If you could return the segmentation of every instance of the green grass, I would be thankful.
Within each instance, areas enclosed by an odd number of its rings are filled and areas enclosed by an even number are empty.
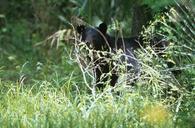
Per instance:
[[[187,97],[187,103],[185,100],[184,105],[188,105],[180,108],[182,112],[179,111],[179,113],[172,112],[177,106],[166,105],[163,101],[156,99],[152,97],[144,97],[137,92],[131,93],[124,93],[120,96],[109,92],[105,93],[98,93],[95,97],[90,94],[86,93],[82,93],[78,91],[70,91],[67,87],[70,85],[66,84],[62,85],[59,89],[49,87],[51,83],[45,81],[38,83],[40,87],[38,89],[36,84],[32,85],[21,85],[17,83],[3,82],[1,80],[0,85],[1,89],[1,93],[0,100],[1,98],[0,115],[0,126],[3,127],[71,127],[84,127],[82,128],[91,127],[134,127],[149,127],[160,127],[164,128],[167,127],[171,128],[177,126],[177,127],[190,128],[194,126],[193,122],[195,118],[193,113],[194,111],[194,104],[193,97]],[[173,121],[175,117],[177,117],[177,121]]]
[[[194,126],[195,112],[194,107],[195,103],[194,98],[194,92],[185,93],[181,99],[173,100],[170,98],[166,98],[158,96],[154,96],[155,88],[143,86],[149,83],[142,81],[138,82],[138,86],[129,90],[125,87],[121,86],[115,89],[121,93],[111,91],[109,87],[103,92],[97,92],[95,95],[90,92],[83,82],[82,75],[78,67],[74,62],[70,63],[71,60],[63,56],[56,66],[55,62],[50,62],[45,61],[40,68],[40,71],[35,73],[37,75],[32,75],[31,78],[22,80],[19,76],[17,82],[0,79],[0,127],[21,127],[25,128],[30,127],[34,128],[41,127],[45,128],[52,127],[62,127],[71,128],[75,127],[82,128],[92,127],[103,128],[117,127],[128,128],[139,128],[144,127],[148,128],[152,127],[163,128],[174,128],[172,127],[190,128]],[[26,67],[21,65],[19,72],[25,73],[33,72],[36,67],[26,65]],[[1,74],[11,71],[2,68],[0,71]]]
[[[1,82],[0,83],[1,91],[0,122],[0,126],[7,127],[71,127],[113,127],[142,127],[146,125],[148,127],[153,123],[158,126],[161,127],[167,126],[172,127],[173,125],[173,121],[160,117],[156,120],[160,122],[143,120],[146,116],[143,112],[148,110],[144,110],[145,106],[157,105],[161,103],[148,97],[143,97],[138,93],[127,93],[120,96],[112,94],[108,92],[103,94],[99,93],[95,97],[90,94],[86,93],[82,93],[78,91],[72,93],[67,87],[69,86],[68,83],[63,85],[58,89],[49,87],[51,83],[44,81],[39,83],[39,89],[36,84],[32,85],[20,85],[19,83]],[[167,116],[171,115],[171,111],[170,113],[167,107],[161,114],[160,116]],[[148,112],[147,114],[153,114]],[[169,117],[171,120],[171,116]]]

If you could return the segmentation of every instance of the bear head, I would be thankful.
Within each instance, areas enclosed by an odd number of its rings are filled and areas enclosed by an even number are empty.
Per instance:
[[[107,34],[107,25],[105,23],[101,23],[98,27],[94,28],[95,27],[89,27],[82,25],[77,27],[77,31],[80,35],[81,37],[81,41],[86,42],[87,45],[90,46],[96,50],[100,50],[102,47],[102,46],[106,45],[107,39],[106,35],[107,36],[106,32]]]

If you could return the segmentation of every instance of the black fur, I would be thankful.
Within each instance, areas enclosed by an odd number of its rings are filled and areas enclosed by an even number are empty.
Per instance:
[[[81,40],[92,46],[91,48],[97,51],[106,51],[115,53],[117,49],[122,49],[124,54],[124,57],[121,58],[121,60],[125,60],[126,58],[127,63],[131,64],[133,66],[128,66],[127,69],[131,69],[133,68],[136,75],[138,76],[140,72],[140,67],[138,62],[134,55],[133,50],[139,48],[141,43],[139,37],[125,38],[116,38],[111,36],[107,34],[107,26],[104,22],[99,25],[100,26],[95,28],[83,26],[83,25],[77,27],[77,31],[81,36]],[[97,88],[101,89],[105,87],[104,82],[108,81],[108,77],[106,77],[102,80],[100,80],[102,74],[105,74],[111,71],[109,70],[112,69],[113,65],[113,63],[112,62],[108,62],[105,60],[98,60],[99,61],[94,61],[95,65],[99,65],[96,67],[95,68],[95,72],[96,78]],[[110,77],[110,85],[114,87],[117,81],[118,77],[117,73],[113,71],[111,76]],[[110,59],[107,60],[110,60],[112,56],[106,55],[103,56]],[[94,54],[94,59],[92,60],[96,60],[98,59]]]

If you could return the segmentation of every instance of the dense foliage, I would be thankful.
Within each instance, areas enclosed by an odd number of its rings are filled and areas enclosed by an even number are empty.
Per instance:
[[[88,127],[163,127],[191,128],[195,127],[195,57],[195,40],[194,11],[195,5],[194,1],[186,0],[177,1],[167,0],[160,1],[158,0],[101,0],[97,1],[93,0],[41,0],[38,2],[34,0],[17,0],[13,1],[1,0],[0,3],[0,127]],[[97,25],[104,20],[108,25],[109,34],[114,35],[119,32],[123,36],[130,36],[140,33],[144,38],[144,44],[143,48],[136,51],[136,55],[142,66],[142,71],[140,79],[132,86],[124,82],[117,86],[114,90],[108,85],[103,92],[94,92],[91,83],[93,83],[93,75],[90,69],[86,69],[77,57],[86,58],[84,45],[76,45],[74,40],[75,36],[73,26],[79,24],[85,20],[85,24]],[[157,55],[149,41],[155,36],[162,37],[170,42],[169,46],[164,50],[161,56]],[[145,17],[140,18],[143,14]],[[140,13],[137,9],[141,9]]]

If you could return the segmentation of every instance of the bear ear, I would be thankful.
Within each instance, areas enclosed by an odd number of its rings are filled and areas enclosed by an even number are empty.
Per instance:
[[[79,34],[80,34],[85,30],[85,26],[84,25],[80,25],[79,27],[78,25],[76,29]]]
[[[99,30],[104,34],[106,34],[107,30],[107,24],[105,23],[101,23],[99,26]]]

